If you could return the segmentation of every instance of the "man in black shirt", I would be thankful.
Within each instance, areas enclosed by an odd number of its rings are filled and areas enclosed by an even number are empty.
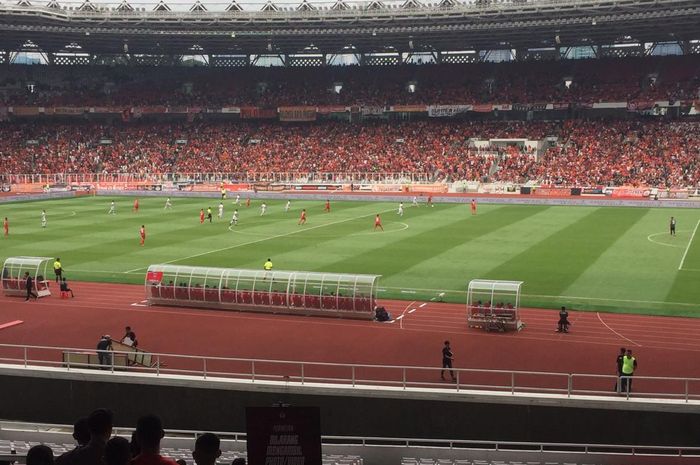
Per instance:
[[[454,371],[452,370],[453,354],[450,345],[450,343],[447,339],[444,343],[444,346],[442,350],[442,366],[443,370],[441,370],[441,379],[445,381],[444,375],[445,369],[449,369],[449,371],[452,381],[455,381]]]
[[[72,298],[74,298],[74,294],[72,290],[69,287],[65,277],[61,277],[60,287],[60,291],[63,292],[70,292]]]
[[[670,222],[670,234],[671,236],[675,236],[676,234],[676,221],[674,217],[671,217]]]
[[[626,348],[622,347],[616,359],[616,371],[618,379],[617,380],[615,384],[615,392],[618,392],[618,388],[621,375],[622,377],[622,372],[623,360],[626,353]]]
[[[28,301],[32,296],[35,300],[39,297],[34,292],[34,280],[30,274],[28,273],[30,272],[25,272],[24,276],[26,288],[27,295],[25,301]]]
[[[103,369],[108,369],[112,362],[111,356],[112,344],[111,336],[107,335],[103,335],[100,339],[97,345],[97,352],[100,365],[103,365]]]
[[[561,332],[568,333],[568,325],[569,327],[570,323],[568,320],[568,311],[567,311],[565,306],[562,306],[560,311],[559,314],[559,318],[557,332]]]
[[[125,329],[125,333],[121,340],[121,342],[127,345],[129,345],[133,347],[137,347],[138,343],[135,333],[130,326],[126,326]]]

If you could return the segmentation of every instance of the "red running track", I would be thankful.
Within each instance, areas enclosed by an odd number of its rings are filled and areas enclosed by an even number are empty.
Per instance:
[[[615,358],[621,346],[632,348],[639,362],[638,376],[700,377],[700,319],[586,312],[570,312],[571,329],[569,334],[556,333],[557,311],[541,309],[525,309],[520,313],[526,329],[516,333],[490,333],[467,327],[465,305],[429,302],[381,301],[395,318],[404,315],[393,323],[179,308],[144,306],[144,286],[73,282],[76,299],[60,299],[57,295],[26,303],[23,298],[0,297],[0,325],[20,319],[22,324],[0,329],[0,343],[55,346],[93,349],[102,333],[120,338],[127,324],[135,330],[142,348],[156,353],[321,362],[439,367],[443,340],[450,339],[455,356],[455,367],[460,368],[586,373],[614,375]],[[435,373],[423,373],[426,381],[439,381]],[[691,390],[700,395],[700,382]],[[168,361],[170,367],[180,362]],[[235,368],[221,366],[222,371]]]

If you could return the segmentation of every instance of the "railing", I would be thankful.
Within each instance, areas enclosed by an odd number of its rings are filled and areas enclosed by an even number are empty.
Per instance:
[[[441,373],[450,379],[449,370],[434,367],[352,364],[217,357],[152,353],[152,366],[116,366],[114,354],[128,358],[129,352],[111,352],[101,365],[71,362],[69,356],[64,363],[64,354],[96,354],[96,350],[90,349],[4,344],[0,344],[0,363],[16,364],[25,367],[58,367],[68,371],[79,369],[100,369],[112,372],[121,371],[159,376],[182,375],[203,379],[214,377],[254,382],[269,381],[305,385],[322,383],[345,388],[355,388],[368,386],[407,390],[434,389],[445,392],[482,391],[507,395],[526,394],[554,395],[567,398],[579,396],[613,397],[617,399],[662,399],[693,403],[700,402],[700,378],[633,376],[628,384],[626,376],[619,379],[616,375],[454,368],[454,381],[439,381]],[[632,384],[633,390],[620,388]]]

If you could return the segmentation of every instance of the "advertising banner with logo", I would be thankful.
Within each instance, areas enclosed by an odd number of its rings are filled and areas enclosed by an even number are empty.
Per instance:
[[[471,111],[472,107],[471,105],[429,105],[428,108],[428,113],[429,117],[452,117],[456,115]]]
[[[279,120],[292,122],[299,121],[315,121],[317,116],[316,107],[306,106],[292,106],[288,107],[278,107]]]

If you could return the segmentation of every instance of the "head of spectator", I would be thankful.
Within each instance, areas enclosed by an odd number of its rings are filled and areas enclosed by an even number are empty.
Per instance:
[[[79,446],[84,446],[89,442],[90,438],[90,430],[87,417],[81,417],[74,423],[72,436],[75,440]]]
[[[104,461],[105,465],[127,465],[132,458],[130,444],[128,440],[122,437],[116,436],[107,441],[104,451]]]
[[[232,465],[246,465],[246,459],[241,457],[237,457],[239,458],[235,458],[232,462]]]
[[[54,459],[53,452],[51,448],[45,445],[35,445],[29,449],[26,458],[26,465],[54,465]]]
[[[179,465],[187,465],[187,464],[186,460],[182,459],[178,459],[177,461],[176,459],[176,463]]]
[[[199,465],[215,465],[217,458],[221,456],[220,443],[218,436],[212,433],[205,433],[198,437],[195,443],[195,447],[192,455],[196,464]]]
[[[136,435],[136,434],[135,430],[132,434],[131,438],[130,443],[131,456],[134,457],[138,456],[140,454],[141,450]]]
[[[91,413],[88,418],[88,427],[90,434],[90,442],[99,442],[106,443],[111,436],[113,425],[113,414],[109,409],[100,408]]]
[[[141,450],[141,454],[145,453],[158,454],[160,449],[160,442],[164,435],[161,419],[155,415],[147,415],[139,418],[137,422],[136,431],[136,438]]]

